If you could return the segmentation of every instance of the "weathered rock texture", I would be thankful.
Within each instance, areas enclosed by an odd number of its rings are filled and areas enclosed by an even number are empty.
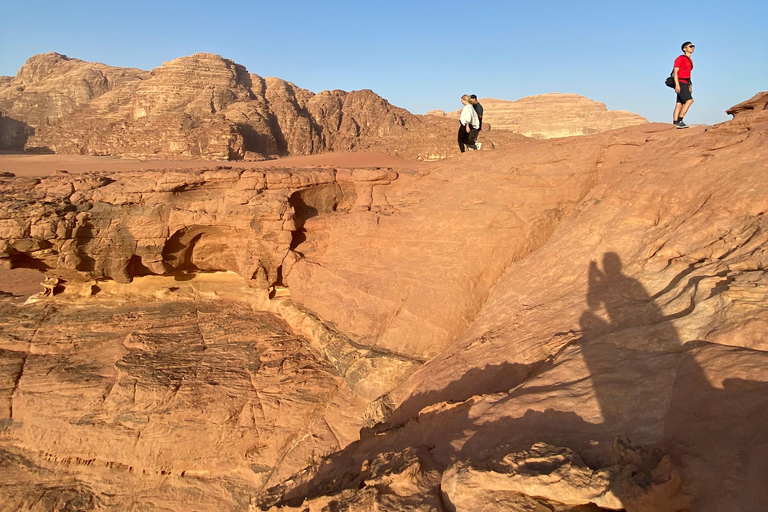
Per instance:
[[[728,109],[726,113],[735,117],[760,112],[768,108],[768,92],[760,92],[750,99],[734,106]]]
[[[150,508],[214,510],[355,510],[670,511],[761,511],[766,501],[768,394],[768,166],[768,112],[759,111],[713,127],[679,131],[662,124],[645,124],[587,137],[519,142],[508,150],[470,153],[399,174],[387,169],[280,169],[255,174],[230,169],[2,179],[3,259],[9,267],[39,267],[64,290],[25,306],[11,294],[2,294],[0,409],[5,429],[0,439],[4,501],[22,509],[38,502],[41,510]],[[166,285],[140,297],[118,291],[163,279]]]
[[[166,171],[130,172],[119,174],[93,173],[71,177],[65,173],[43,178],[2,178],[4,208],[0,224],[0,258],[12,266],[25,266],[47,271],[50,276],[72,281],[85,281],[102,278],[128,283],[133,277],[151,274],[161,275],[190,270],[236,271],[257,288],[266,289],[278,284],[280,268],[289,252],[296,229],[293,208],[288,200],[295,193],[316,187],[330,191],[329,211],[338,205],[341,192],[333,170],[310,170],[298,173],[274,171],[249,171],[222,168],[208,171]]]
[[[121,68],[109,66],[99,63],[91,63],[54,53],[47,53],[31,57],[12,79],[0,82],[0,110],[5,116],[14,118],[31,126],[42,127],[70,113],[80,106],[88,103],[107,93],[126,88],[135,88],[140,82],[150,76],[148,72],[130,68]]]
[[[436,159],[457,152],[454,123],[432,117],[416,116],[403,109],[393,106],[370,90],[347,92],[336,90],[315,94],[278,78],[266,78],[250,73],[242,66],[217,55],[201,53],[167,62],[150,72],[118,68],[76,60],[55,53],[33,56],[19,71],[17,77],[0,84],[0,142],[5,149],[48,151],[59,153],[101,155],[141,158],[200,158],[226,160],[257,159],[269,156],[304,155],[329,151],[380,150],[415,158]],[[514,139],[508,134],[496,134],[498,144]]]
[[[619,128],[648,123],[646,119],[639,115],[626,111],[607,110],[605,104],[574,94],[551,93],[527,97],[514,101],[485,98],[479,100],[484,109],[483,124],[488,123],[495,130],[507,130],[530,137],[541,139],[595,134]],[[447,114],[441,111],[429,111],[426,115],[441,116],[459,119],[461,109]]]
[[[176,299],[110,300],[108,306],[93,298],[88,305],[60,303],[36,309],[14,307],[7,299],[3,300],[0,399],[3,435],[0,447],[1,502],[4,510],[83,510],[107,508],[119,510],[163,504],[177,510],[182,508],[235,509],[249,501],[249,496],[269,482],[277,483],[308,464],[314,458],[343,446],[349,419],[337,411],[341,404],[346,411],[356,401],[335,370],[312,349],[306,339],[295,336],[283,322],[270,313],[256,313],[241,303],[200,298],[191,302]],[[60,492],[69,492],[57,509],[51,502]]]
[[[381,475],[400,473],[396,464],[372,471],[376,462],[424,446],[424,459],[442,471],[443,510],[582,510],[611,509],[642,510],[760,510],[767,497],[763,484],[768,446],[765,429],[768,383],[765,328],[768,242],[765,145],[768,134],[768,117],[764,114],[682,134],[654,124],[586,138],[532,143],[532,154],[511,150],[504,164],[489,165],[484,177],[492,190],[502,185],[492,180],[497,169],[506,176],[508,198],[524,198],[552,180],[552,169],[593,179],[586,193],[562,211],[555,226],[531,252],[509,263],[467,328],[397,389],[368,408],[372,418],[386,418],[359,441],[314,469],[271,491],[262,498],[265,507],[320,510],[324,502],[359,510],[375,510],[375,504],[401,502],[399,490],[387,486]],[[574,158],[557,158],[560,147],[595,156],[590,165],[579,166]],[[455,305],[463,296],[445,294],[431,302],[434,312]],[[538,169],[535,162],[546,153],[554,162]],[[409,481],[430,488],[426,474]],[[420,255],[421,268],[430,268],[429,255]],[[377,267],[366,253],[366,268]],[[365,290],[378,288],[368,281]]]
[[[0,264],[10,268],[33,268],[48,274],[51,293],[72,283],[86,283],[104,279],[127,283],[141,276],[183,276],[191,272],[231,272],[241,275],[246,286],[267,293],[282,285],[301,255],[297,248],[306,237],[304,223],[313,216],[369,211],[373,207],[373,191],[397,179],[398,173],[389,169],[357,169],[249,170],[220,168],[206,171],[183,170],[85,174],[77,176],[59,174],[44,178],[0,178],[2,194],[0,212]],[[315,336],[317,350],[325,354],[358,393],[371,400],[392,389],[423,360],[395,350],[378,350],[374,353],[353,344],[346,335],[323,330]],[[296,320],[293,327],[307,330],[305,317],[289,306],[282,311]]]

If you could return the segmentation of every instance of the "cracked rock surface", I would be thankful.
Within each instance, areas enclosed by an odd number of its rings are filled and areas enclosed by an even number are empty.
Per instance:
[[[305,339],[292,334],[286,324],[270,313],[256,313],[248,306],[227,301],[128,301],[119,304],[49,305],[40,309],[21,309],[5,304],[2,326],[0,409],[4,414],[1,440],[3,481],[13,483],[3,487],[4,500],[22,509],[37,498],[29,484],[48,482],[58,494],[75,485],[80,500],[85,493],[102,506],[115,509],[149,503],[165,494],[165,490],[114,489],[114,480],[167,482],[170,488],[187,488],[192,481],[217,494],[230,508],[270,482],[277,483],[318,456],[339,448],[345,439],[346,419],[336,411],[351,393],[330,363],[319,358]],[[175,506],[193,506],[192,496],[179,496]],[[26,481],[17,473],[25,469],[39,475]],[[47,466],[62,468],[51,474]],[[34,464],[24,453],[35,456]]]
[[[384,169],[278,169],[254,173],[227,169],[2,179],[2,258],[6,267],[38,269],[48,275],[49,294],[25,305],[19,291],[4,290],[0,297],[0,477],[0,500],[10,510],[117,510],[454,511],[599,512],[762,511],[766,502],[768,395],[768,166],[768,111],[752,109],[721,125],[677,130],[667,125],[646,124],[582,138],[521,142],[510,150],[471,153],[411,171]]]
[[[430,487],[425,472],[416,472],[410,481],[442,492],[442,501],[424,510],[596,511],[601,510],[656,511],[760,511],[766,496],[768,357],[766,327],[768,304],[768,171],[764,150],[768,137],[768,118],[763,111],[739,115],[734,121],[682,133],[654,124],[577,140],[554,141],[507,156],[508,201],[523,201],[555,183],[550,171],[569,167],[574,176],[593,173],[585,194],[566,207],[551,230],[532,251],[508,263],[465,330],[391,392],[371,404],[362,438],[314,469],[267,491],[261,499],[265,510],[320,510],[334,502],[339,509],[374,510],[401,495],[385,484],[382,475],[398,471],[396,464],[370,472],[373,462],[422,446],[432,469],[442,473],[441,486]],[[592,149],[596,161],[578,171],[578,159],[570,155],[541,167],[540,161],[567,150],[582,156]],[[482,178],[502,188],[494,166]],[[571,190],[580,182],[570,177]],[[472,192],[471,182],[461,191]]]

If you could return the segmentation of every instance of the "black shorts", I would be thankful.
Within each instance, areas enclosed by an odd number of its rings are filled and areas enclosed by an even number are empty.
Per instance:
[[[680,88],[680,93],[677,94],[677,102],[683,104],[692,99],[691,84],[690,82],[687,83],[679,80]]]

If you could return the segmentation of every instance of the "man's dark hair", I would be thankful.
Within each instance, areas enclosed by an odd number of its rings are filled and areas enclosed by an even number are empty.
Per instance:
[[[477,96],[473,94],[471,95],[470,96],[471,99],[475,99],[476,101],[477,97]]]

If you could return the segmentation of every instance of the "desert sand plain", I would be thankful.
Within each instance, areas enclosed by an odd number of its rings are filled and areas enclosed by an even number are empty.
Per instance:
[[[333,152],[323,154],[287,157],[273,160],[253,161],[220,161],[216,164],[205,160],[140,160],[106,156],[100,157],[77,155],[38,155],[19,153],[0,153],[0,172],[12,172],[17,176],[46,176],[62,170],[74,174],[101,171],[136,171],[156,169],[206,169],[216,165],[233,167],[239,169],[257,169],[287,167],[291,168],[332,166],[341,167],[390,167],[396,169],[418,169],[426,164],[417,160],[408,160],[380,152]]]
[[[765,92],[735,108],[733,121],[679,131],[666,124],[642,123],[587,136],[537,140],[504,134],[482,150],[459,155],[431,142],[443,158],[425,163],[414,139],[411,153],[344,151],[254,162],[188,159],[147,161],[60,155],[0,155],[0,464],[0,510],[401,511],[762,511],[768,501],[768,273],[768,113]],[[372,128],[369,145],[398,143],[448,125],[396,114],[419,129],[379,141]],[[79,142],[48,129],[35,136],[65,149]],[[106,136],[79,146],[96,152],[117,140]],[[195,57],[223,76],[226,65],[206,55]],[[236,69],[236,87],[259,82]],[[246,155],[235,136],[225,154]],[[124,103],[114,94],[92,109]],[[64,119],[49,125],[75,130],[78,123]]]

